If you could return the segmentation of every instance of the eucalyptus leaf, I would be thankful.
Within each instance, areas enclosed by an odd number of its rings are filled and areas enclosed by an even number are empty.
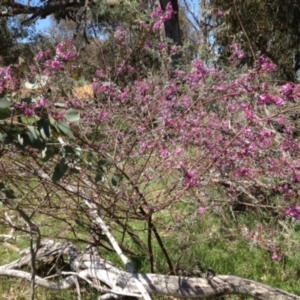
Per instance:
[[[110,159],[101,159],[98,161],[98,165],[99,167],[108,166],[112,164],[112,160]]]
[[[59,168],[62,173],[65,173],[67,171],[68,167],[67,163],[66,165],[66,160],[63,158],[62,158],[59,163]]]
[[[35,139],[37,140],[34,140],[31,144],[32,147],[39,150],[43,150],[46,146],[45,142],[44,141],[40,139]]]
[[[68,167],[67,166],[64,159],[62,159],[55,167],[54,171],[52,175],[52,181],[56,182],[60,180],[64,175],[67,170]]]
[[[11,189],[6,187],[3,182],[0,182],[0,191],[4,193],[5,194],[7,198],[11,199],[15,199],[16,197],[14,191]]]
[[[42,118],[41,119],[37,121],[37,127],[39,131],[41,137],[45,140],[48,140],[46,139],[50,138],[51,133],[50,124],[49,120]]]
[[[47,145],[47,147],[43,149],[42,154],[43,161],[45,161],[45,162],[49,160],[55,156],[55,155],[59,153],[59,148],[58,148],[55,146],[51,145]]]
[[[75,153],[75,149],[73,147],[69,145],[66,145],[63,147],[64,151],[64,156],[73,156]]]
[[[114,174],[114,175],[111,180],[112,185],[115,187],[119,186],[122,180],[122,179],[121,175],[117,174]]]
[[[3,144],[5,137],[0,131],[0,142],[2,142]]]
[[[102,181],[103,177],[104,176],[102,172],[97,174],[96,173],[95,179],[96,184],[97,182]]]
[[[12,105],[12,101],[11,101],[9,96],[8,98],[8,95],[4,93],[0,94],[0,108],[7,108],[11,106]]]
[[[18,138],[17,136],[19,144],[23,145],[21,146],[26,146],[31,144],[31,142],[30,138],[29,138],[27,133],[20,133],[22,134],[18,134]]]
[[[32,100],[34,99],[30,97],[26,97],[26,98],[21,99],[21,102],[23,102],[27,104],[30,104],[36,102]]]
[[[27,126],[27,128],[29,131],[31,135],[30,138],[34,140],[37,139],[38,139],[39,135],[39,133],[37,127],[33,126]]]
[[[70,138],[74,139],[74,137],[73,133],[70,128],[68,124],[66,122],[62,121],[58,121],[56,124],[57,129],[64,135],[69,137]]]
[[[11,116],[11,112],[9,108],[8,107],[6,108],[0,108],[0,120],[4,120],[7,119]]]
[[[76,122],[80,120],[80,112],[78,110],[74,109],[70,109],[66,111],[65,116],[66,120],[70,122]]]

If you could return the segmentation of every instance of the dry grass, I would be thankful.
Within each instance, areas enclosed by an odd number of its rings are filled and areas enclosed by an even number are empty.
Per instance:
[[[86,86],[82,86],[74,87],[72,90],[72,94],[73,92],[74,96],[78,97],[79,99],[83,99],[89,97],[94,97],[94,93],[90,85],[84,85]]]

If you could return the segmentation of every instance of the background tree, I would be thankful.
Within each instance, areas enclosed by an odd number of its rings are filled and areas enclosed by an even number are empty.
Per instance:
[[[0,36],[2,43],[1,49],[0,51],[1,61],[1,65],[6,65],[9,61],[10,57],[11,49],[13,45],[13,39],[8,27],[7,20],[6,18],[0,18]]]
[[[0,65],[6,65],[16,63],[18,56],[27,56],[28,58],[33,55],[34,49],[23,41],[27,41],[28,44],[36,33],[34,27],[30,26],[21,26],[21,22],[24,21],[24,16],[18,16],[11,18],[0,18],[0,31],[1,43],[0,56],[2,61]]]
[[[300,6],[298,1],[291,0],[283,1],[278,0],[272,1],[212,0],[209,4],[205,11],[205,22],[203,22],[203,32],[210,32],[210,36],[206,34],[209,43],[214,44],[214,49],[219,55],[219,61],[223,63],[227,64],[230,56],[229,46],[233,43],[239,43],[245,54],[242,64],[247,64],[252,67],[258,53],[265,55],[273,60],[278,65],[277,78],[288,80],[296,80],[296,74],[300,67],[299,60],[299,49],[300,27],[299,23],[300,13]]]

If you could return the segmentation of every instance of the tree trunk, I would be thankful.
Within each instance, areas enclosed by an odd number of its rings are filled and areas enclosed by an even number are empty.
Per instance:
[[[164,9],[165,11],[166,6],[170,1],[171,3],[174,11],[178,12],[177,13],[173,15],[171,19],[165,22],[165,34],[166,38],[168,38],[174,41],[177,45],[181,45],[180,31],[179,18],[179,9],[178,0],[160,0],[160,5],[163,11]]]

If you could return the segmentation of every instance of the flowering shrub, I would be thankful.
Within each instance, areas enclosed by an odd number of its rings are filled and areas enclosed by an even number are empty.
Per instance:
[[[12,134],[7,128],[0,128],[0,138],[4,155],[18,169],[22,169],[26,176],[25,180],[41,180],[40,170],[47,172],[58,187],[61,181],[73,183],[89,191],[107,218],[118,220],[120,215],[137,220],[150,220],[153,215],[168,210],[173,216],[178,215],[172,208],[188,198],[195,214],[204,218],[209,213],[215,213],[216,203],[201,196],[216,189],[223,195],[221,205],[235,209],[238,204],[258,211],[263,210],[280,218],[298,221],[300,212],[297,204],[300,179],[300,149],[296,123],[291,119],[299,100],[300,85],[289,83],[280,85],[269,80],[276,67],[270,59],[263,56],[258,58],[258,68],[240,71],[233,65],[244,57],[237,44],[233,46],[231,72],[208,67],[209,63],[196,59],[184,68],[174,70],[168,60],[164,61],[167,72],[149,74],[146,78],[136,75],[137,69],[125,59],[115,66],[115,74],[111,67],[99,68],[95,73],[91,86],[94,96],[90,93],[83,99],[73,96],[60,103],[43,96],[36,100],[20,101],[16,96],[13,101],[7,99],[11,92],[19,89],[20,80],[11,73],[10,68],[0,68],[0,87],[6,95],[0,99],[0,108],[18,112],[18,116],[27,116],[26,120],[15,125],[14,114],[10,114],[12,128],[19,129]],[[53,56],[47,51],[39,52],[36,57],[38,68],[32,68],[32,72],[39,70],[48,77],[42,88],[54,87],[70,79],[76,66],[73,62],[77,55],[70,40],[58,45]],[[164,58],[168,53],[167,44],[163,42],[151,43],[147,41],[141,47]],[[172,8],[168,5],[166,11],[157,10],[152,14],[154,31],[172,15]],[[13,183],[20,193],[25,192],[19,187],[20,182],[16,181],[9,164],[1,164],[2,181]],[[115,37],[121,50],[128,47],[126,31],[118,27]],[[16,152],[6,152],[8,145],[22,152],[27,161],[16,161]],[[278,260],[279,249],[272,245],[271,249],[273,260]],[[180,50],[178,46],[171,46],[169,56]],[[127,223],[119,220],[117,224],[127,230]],[[77,206],[71,212],[77,215]]]
[[[130,177],[140,182],[150,183],[162,176],[167,176],[178,182],[177,187],[178,195],[172,194],[167,197],[175,198],[203,189],[209,183],[225,180],[233,183],[230,188],[230,197],[237,197],[241,186],[251,195],[251,186],[260,185],[279,195],[287,201],[295,200],[298,196],[297,192],[300,178],[299,142],[295,134],[296,128],[289,115],[298,99],[300,86],[290,83],[278,87],[264,81],[267,75],[277,67],[268,59],[260,56],[258,68],[236,76],[228,75],[224,71],[208,68],[204,62],[196,59],[188,71],[175,70],[172,79],[162,81],[159,77],[153,76],[143,80],[137,80],[124,87],[104,79],[109,77],[105,70],[98,70],[91,86],[95,95],[99,95],[99,101],[83,104],[77,99],[76,106],[82,109],[80,123],[82,128],[78,138],[87,137],[93,130],[92,126],[100,126],[106,135],[105,143],[97,141],[97,151],[107,153],[114,149],[114,159],[117,163],[126,161],[131,157],[146,157],[155,171],[150,177],[148,166],[136,174],[135,166],[129,167]],[[64,66],[65,62],[76,57],[69,42],[57,45],[55,60],[47,59],[43,65],[43,73],[48,75],[52,85],[59,72],[69,73]],[[55,119],[62,119],[65,114],[47,99],[43,98],[37,102],[28,105],[24,102],[12,104],[28,117],[33,117],[36,111],[42,108],[47,109],[49,116]],[[16,84],[8,69],[2,69],[2,74],[10,74],[4,77],[6,90]],[[125,62],[120,75],[133,68]],[[251,196],[257,206],[266,204]],[[282,202],[282,207],[288,207],[290,202]],[[39,61],[45,56],[39,54]],[[116,126],[120,121],[123,125]],[[293,211],[298,209],[293,205]],[[235,46],[234,53],[238,51]]]

